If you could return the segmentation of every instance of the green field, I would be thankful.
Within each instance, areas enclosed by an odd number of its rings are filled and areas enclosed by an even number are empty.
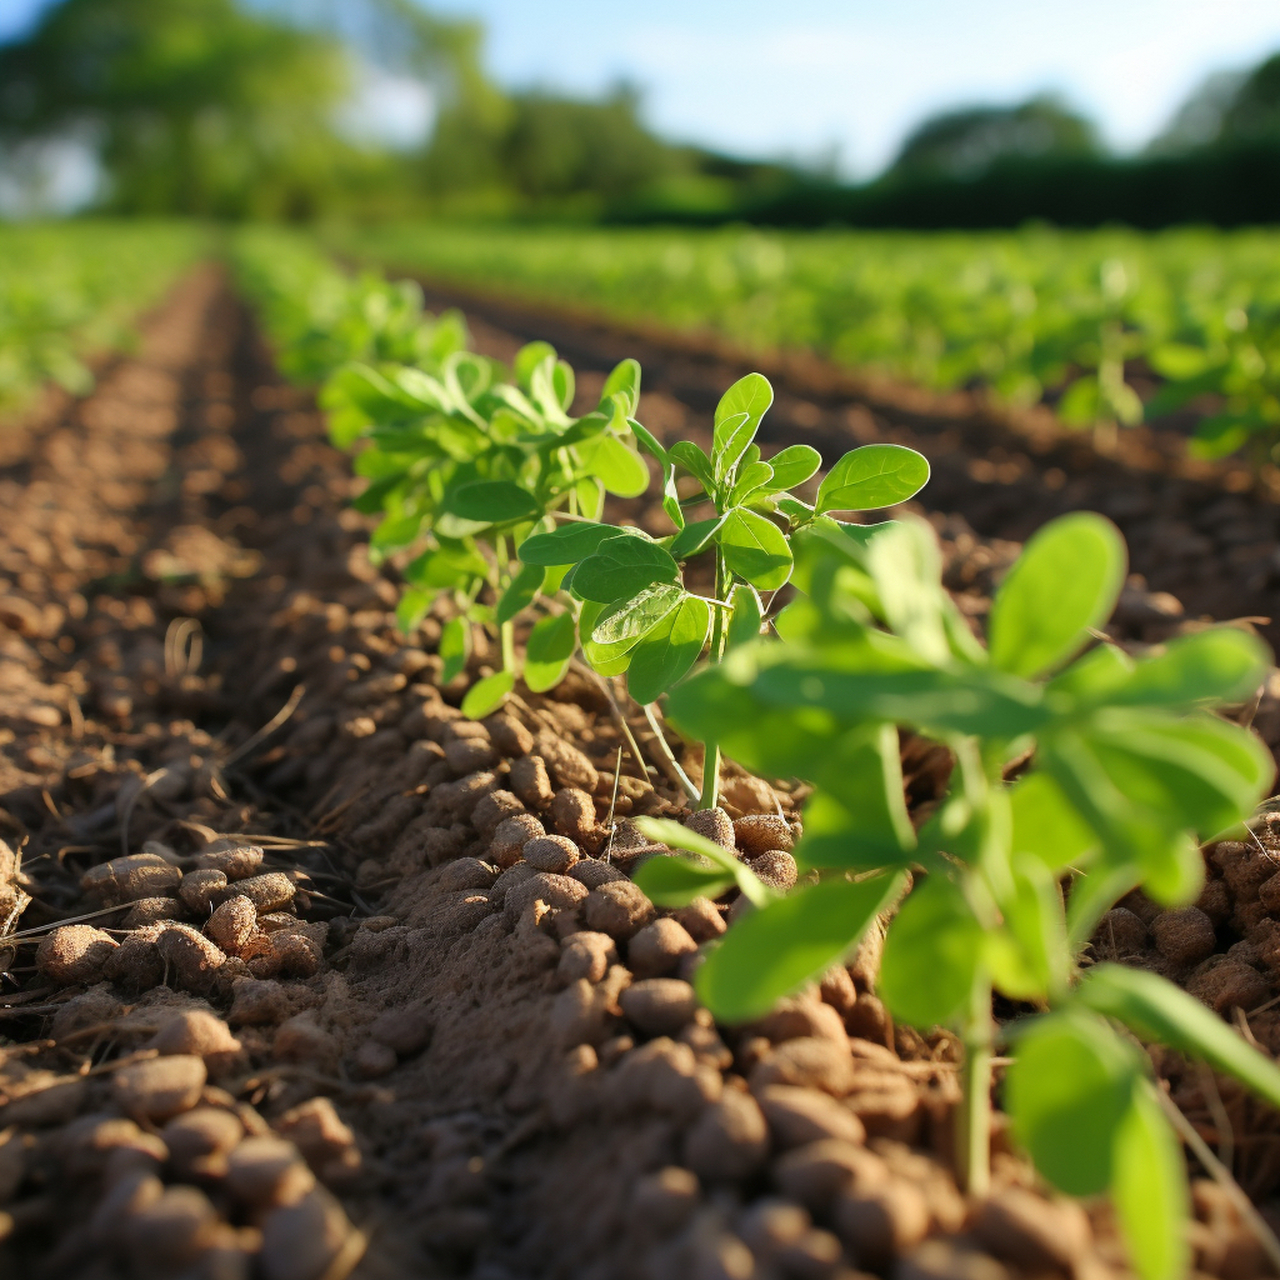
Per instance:
[[[715,333],[756,352],[809,349],[851,369],[876,371],[939,390],[981,384],[1005,402],[1026,405],[1048,400],[1069,425],[1130,424],[1194,401],[1203,414],[1195,450],[1212,457],[1251,445],[1265,455],[1280,434],[1280,235],[1272,231],[1064,232],[1038,226],[1011,233],[956,234],[569,229],[417,224],[348,233],[332,240],[345,254],[446,282],[481,287],[519,298],[578,306],[616,319],[656,321],[677,331]],[[1160,389],[1145,397],[1134,386],[1135,374],[1155,372]]]
[[[97,354],[129,347],[133,336],[132,323],[140,310],[155,301],[180,272],[208,249],[208,233],[194,223],[86,220],[53,224],[0,226],[0,413],[20,407],[45,381],[52,381],[77,394],[88,392],[94,379],[85,360]]]

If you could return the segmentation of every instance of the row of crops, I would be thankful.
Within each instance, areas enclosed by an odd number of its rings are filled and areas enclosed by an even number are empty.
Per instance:
[[[95,356],[128,348],[133,339],[133,324],[140,310],[155,302],[167,287],[208,248],[209,235],[193,224],[135,221],[90,221],[51,225],[0,225],[0,413],[18,409],[45,383],[50,381],[77,395],[89,391],[93,381],[89,363]]]
[[[549,691],[575,662],[589,670],[664,740],[663,721],[701,748],[702,781],[679,777],[693,806],[715,807],[721,750],[764,775],[811,781],[793,884],[763,878],[731,851],[671,820],[635,820],[654,847],[635,879],[654,901],[672,907],[737,891],[747,905],[697,971],[698,996],[723,1023],[749,1022],[841,960],[877,916],[892,911],[877,988],[895,1019],[918,1028],[953,1027],[966,1052],[955,1156],[959,1180],[978,1197],[986,1192],[996,1044],[1004,1058],[1003,1099],[1017,1139],[1048,1182],[1071,1195],[1111,1194],[1136,1270],[1150,1280],[1186,1274],[1188,1191],[1175,1129],[1129,1031],[1195,1056],[1280,1106],[1280,1070],[1189,995],[1154,973],[1089,961],[1088,943],[1107,909],[1137,885],[1163,905],[1193,901],[1204,880],[1200,841],[1242,829],[1269,786],[1275,766],[1257,736],[1210,711],[1247,700],[1265,679],[1270,657],[1257,639],[1233,628],[1202,629],[1138,659],[1092,639],[1110,616],[1126,574],[1123,538],[1105,519],[1083,511],[1051,523],[1028,543],[993,600],[985,644],[977,640],[940,582],[941,559],[933,530],[921,519],[850,523],[847,513],[879,510],[907,499],[928,483],[927,460],[902,446],[868,444],[826,463],[803,444],[764,457],[754,438],[773,397],[767,379],[752,373],[726,389],[715,414],[712,447],[655,438],[637,418],[641,368],[626,359],[608,377],[595,410],[573,418],[574,372],[544,341],[523,347],[509,367],[471,352],[457,316],[430,317],[412,287],[341,275],[310,248],[259,234],[238,243],[240,277],[259,302],[286,366],[320,387],[332,437],[368,481],[355,505],[378,519],[371,550],[403,570],[406,632],[431,608],[449,619],[438,642],[446,681],[470,673],[463,714],[486,717],[517,689]],[[903,728],[949,748],[956,764],[945,797],[918,829],[905,804],[898,733]],[[656,533],[604,519],[604,497],[657,499],[669,527]],[[472,639],[484,631],[502,669],[484,675],[467,664]],[[1034,1011],[995,1029],[993,999]]]
[[[1262,460],[1280,443],[1280,247],[1275,233],[1184,230],[1149,236],[1120,230],[1078,233],[1034,227],[1012,233],[933,235],[898,233],[543,229],[419,225],[360,232],[336,239],[345,253],[430,277],[545,302],[557,300],[627,321],[655,321],[680,331],[712,332],[758,352],[810,349],[852,369],[875,370],[935,389],[983,385],[1005,402],[1021,406],[1048,400],[1067,424],[1088,427],[1132,424],[1189,404],[1201,414],[1193,451],[1212,458],[1247,447]]]

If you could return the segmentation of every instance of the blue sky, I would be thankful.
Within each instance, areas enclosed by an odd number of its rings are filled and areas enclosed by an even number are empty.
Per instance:
[[[1211,71],[1247,66],[1280,48],[1280,4],[1273,0],[880,0],[652,0],[626,5],[584,0],[435,0],[435,12],[478,17],[488,26],[487,65],[496,78],[509,86],[541,85],[592,94],[625,77],[643,88],[647,120],[668,136],[713,145],[739,154],[814,157],[836,150],[846,173],[866,175],[887,163],[904,134],[924,115],[941,107],[978,102],[1014,102],[1041,90],[1055,90],[1099,121],[1107,140],[1120,151],[1137,148],[1157,131],[1189,91]],[[0,36],[19,27],[48,0],[0,0]]]

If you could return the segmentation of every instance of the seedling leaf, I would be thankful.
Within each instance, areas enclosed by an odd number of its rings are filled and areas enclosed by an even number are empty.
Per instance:
[[[655,583],[675,582],[679,575],[678,566],[668,551],[654,543],[635,537],[609,539],[578,565],[572,583],[572,592],[582,599],[608,603],[634,596]]]
[[[988,626],[990,660],[997,668],[1027,678],[1038,677],[1069,661],[1088,640],[1090,631],[1099,628],[1110,616],[1124,580],[1127,553],[1121,535],[1109,521],[1091,512],[1076,512],[1053,521],[1033,536],[1001,585],[993,601]]]
[[[698,596],[686,595],[679,605],[656,627],[642,638],[632,652],[627,681],[628,692],[641,706],[653,702],[689,671],[700,656],[710,630],[711,610],[705,600]]]
[[[716,536],[726,564],[731,571],[761,590],[774,590],[786,584],[792,570],[792,554],[786,538],[772,522],[755,512],[741,508],[735,508],[729,512]]]
[[[845,454],[831,469],[820,485],[816,507],[818,515],[834,511],[871,511],[893,506],[914,496],[929,479],[930,467],[923,455],[906,447],[888,444],[874,444],[860,447]]]
[[[461,705],[462,713],[470,719],[477,720],[487,716],[496,709],[513,690],[516,678],[514,671],[502,670],[481,679],[474,684],[465,696]]]
[[[540,693],[555,687],[564,677],[577,644],[577,629],[574,617],[570,612],[565,612],[540,619],[529,634],[523,675],[526,684],[531,691]]]

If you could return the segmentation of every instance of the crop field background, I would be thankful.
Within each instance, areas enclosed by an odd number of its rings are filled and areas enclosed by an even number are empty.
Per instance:
[[[18,0],[0,12],[0,1277],[91,1280],[1241,1280],[1280,1275],[1280,61],[1280,23],[1261,6],[1166,0],[1157,41],[1140,0],[1033,9],[1010,25],[994,0],[903,7],[666,5],[601,21],[562,0],[532,10],[500,0]]]

